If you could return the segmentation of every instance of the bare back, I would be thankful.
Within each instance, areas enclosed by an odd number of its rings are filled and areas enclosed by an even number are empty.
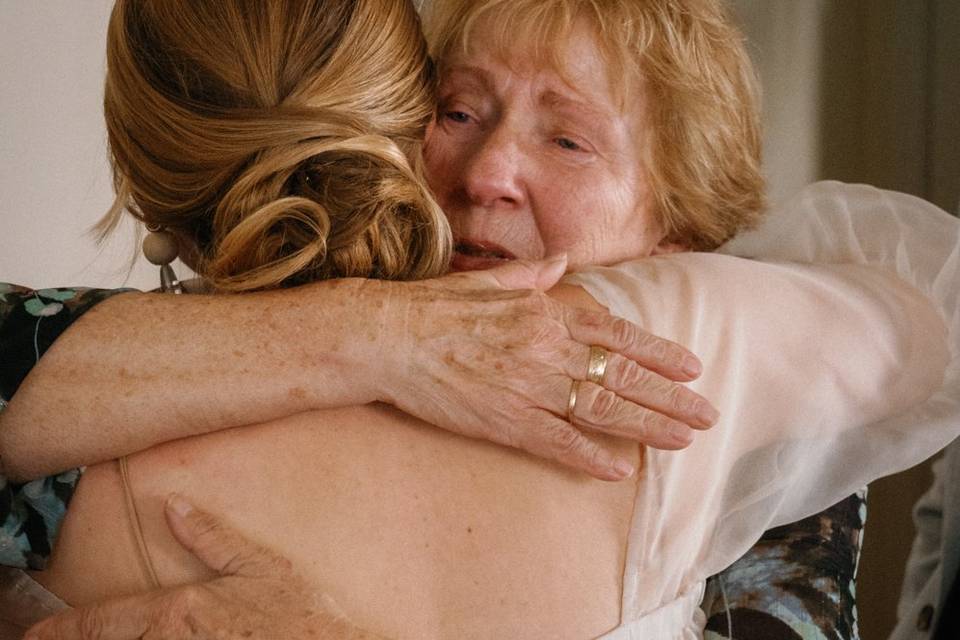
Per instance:
[[[545,637],[595,637],[619,624],[625,552],[636,481],[608,484],[500,446],[449,434],[384,405],[300,414],[283,420],[171,443],[128,458],[129,476],[147,547],[163,587],[207,578],[205,571],[170,535],[161,511],[165,497],[175,490],[286,557],[323,593],[334,598],[354,624],[389,637],[522,637],[534,628]],[[74,605],[151,588],[140,559],[115,462],[88,468],[74,499],[50,570],[40,576],[49,588]],[[637,445],[610,440],[623,454],[639,461]]]

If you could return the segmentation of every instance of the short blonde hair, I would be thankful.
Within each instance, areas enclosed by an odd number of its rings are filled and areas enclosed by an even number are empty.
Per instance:
[[[559,65],[557,44],[565,41],[578,20],[586,19],[595,28],[597,44],[609,67],[613,89],[626,101],[635,87],[641,85],[647,96],[647,120],[650,138],[644,169],[655,200],[655,212],[667,235],[665,239],[693,250],[713,250],[742,230],[754,226],[762,216],[764,205],[757,79],[740,34],[718,0],[430,0],[425,18],[427,38],[442,75],[446,59],[458,51],[468,54],[473,30],[481,19],[495,37],[491,45],[507,53],[521,41],[546,63]]]
[[[196,244],[197,270],[216,290],[241,291],[291,285],[322,278],[353,276],[404,279],[434,276],[447,269],[451,244],[449,227],[422,179],[421,140],[434,110],[435,80],[416,10],[408,0],[270,0],[117,0],[109,25],[105,111],[118,200],[100,225],[106,234],[125,209],[146,224],[165,227]]]

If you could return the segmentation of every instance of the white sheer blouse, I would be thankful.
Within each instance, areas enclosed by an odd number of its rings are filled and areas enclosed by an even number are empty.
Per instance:
[[[697,607],[705,579],[741,557],[767,529],[817,513],[877,478],[916,464],[948,444],[960,431],[960,364],[958,360],[960,265],[960,222],[934,206],[910,196],[859,186],[820,182],[806,189],[759,230],[730,243],[722,252],[764,260],[761,268],[722,254],[676,254],[609,268],[595,268],[569,277],[611,310],[653,332],[688,346],[703,359],[707,373],[691,386],[711,400],[723,413],[719,423],[682,452],[647,450],[640,474],[623,582],[621,625],[608,638],[700,638],[705,620]],[[721,307],[732,309],[716,324],[701,323],[689,310]],[[791,374],[794,367],[823,374],[800,378]],[[809,328],[829,324],[831,330],[820,335]]]

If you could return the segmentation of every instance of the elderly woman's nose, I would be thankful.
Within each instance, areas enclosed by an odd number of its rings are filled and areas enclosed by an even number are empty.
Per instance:
[[[482,206],[491,206],[496,204],[518,205],[524,201],[524,193],[520,173],[522,166],[522,158],[518,145],[507,136],[494,133],[475,148],[465,169],[464,186],[471,201]]]

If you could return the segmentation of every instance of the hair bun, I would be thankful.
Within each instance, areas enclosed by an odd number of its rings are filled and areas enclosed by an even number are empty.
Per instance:
[[[307,141],[295,148],[286,147],[261,154],[223,198],[214,218],[214,242],[202,270],[215,288],[231,291],[243,291],[303,283],[331,277],[371,277],[387,279],[415,279],[440,274],[447,266],[448,252],[437,247],[449,247],[449,231],[445,218],[427,191],[423,181],[394,142],[380,136],[361,136],[339,140]]]
[[[427,190],[420,168],[421,142],[433,112],[435,84],[415,8],[409,2],[302,0],[271,0],[250,11],[248,0],[116,0],[108,33],[108,70],[104,101],[117,199],[99,226],[104,235],[114,227],[124,208],[139,219],[175,231],[180,241],[195,243],[184,251],[199,274],[220,290],[243,291],[304,282],[318,278],[352,276],[415,278],[439,274],[447,265],[451,242],[446,220]]]

